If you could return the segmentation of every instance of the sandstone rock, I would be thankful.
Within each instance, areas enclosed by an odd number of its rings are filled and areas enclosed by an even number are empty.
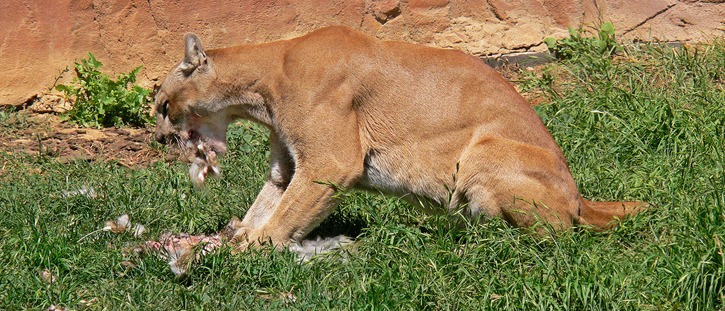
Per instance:
[[[415,12],[420,13],[428,13],[434,11],[440,11],[440,9],[444,9],[450,4],[449,0],[408,0],[408,8]]]
[[[372,2],[372,9],[370,11],[374,17],[380,24],[384,24],[388,21],[400,15],[400,2],[397,0],[380,0]]]
[[[617,28],[617,35],[623,39],[700,41],[723,36],[725,32],[725,5],[723,0],[552,0],[548,1],[530,0],[308,0],[297,1],[277,0],[210,0],[206,1],[130,0],[102,1],[92,0],[30,0],[26,1],[0,1],[0,90],[0,105],[19,105],[41,98],[51,90],[58,74],[91,51],[105,64],[103,70],[113,75],[144,65],[139,81],[143,85],[152,87],[182,57],[182,37],[185,32],[195,32],[201,37],[208,49],[236,44],[263,42],[294,37],[327,25],[340,24],[357,28],[382,39],[399,40],[459,49],[475,55],[488,55],[545,49],[540,43],[544,37],[565,37],[568,27],[591,26],[603,21],[612,21]],[[67,83],[73,76],[66,72],[60,81]]]

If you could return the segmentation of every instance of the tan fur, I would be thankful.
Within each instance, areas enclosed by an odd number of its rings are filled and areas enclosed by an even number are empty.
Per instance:
[[[271,146],[271,174],[243,220],[230,225],[235,228],[234,239],[246,247],[247,243],[271,241],[278,247],[302,239],[335,209],[334,187],[374,189],[445,207],[474,219],[501,216],[516,226],[530,226],[542,220],[561,230],[583,223],[605,229],[613,220],[631,214],[641,204],[637,202],[593,203],[581,198],[561,151],[537,115],[508,82],[478,59],[458,51],[439,49],[398,42],[382,42],[346,27],[328,27],[291,40],[205,51],[196,35],[187,34],[185,58],[169,74],[157,94],[157,136],[161,141],[173,138],[210,154],[197,157],[196,164],[210,167],[195,172],[217,171],[216,164],[204,162],[225,151],[226,130],[229,123],[238,118],[250,119],[269,127]]]

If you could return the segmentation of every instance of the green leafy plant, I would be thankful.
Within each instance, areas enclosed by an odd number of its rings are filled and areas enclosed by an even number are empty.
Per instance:
[[[99,71],[103,64],[89,51],[88,58],[75,63],[74,66],[77,77],[73,80],[73,85],[66,85],[62,84],[55,86],[57,90],[63,92],[66,98],[73,103],[73,108],[62,114],[70,121],[86,127],[104,127],[128,125],[137,126],[143,126],[154,121],[148,112],[150,105],[150,96],[151,90],[135,85],[137,75],[143,66],[140,66],[128,73],[120,74],[116,80]]]
[[[582,35],[588,32],[581,28],[579,29],[569,28],[570,37],[561,39],[551,38],[545,38],[544,41],[547,45],[548,49],[559,59],[574,59],[583,56],[597,56],[599,57],[611,55],[622,47],[616,42],[615,33],[615,28],[611,22],[606,22],[601,25],[599,29],[596,37],[590,37]]]

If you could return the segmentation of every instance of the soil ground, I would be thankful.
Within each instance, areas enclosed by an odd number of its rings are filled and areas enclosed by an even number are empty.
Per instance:
[[[83,128],[61,119],[57,114],[50,112],[36,112],[31,109],[25,109],[17,112],[7,113],[5,117],[0,124],[0,152],[11,154],[21,153],[50,156],[58,159],[63,162],[79,159],[84,159],[90,161],[114,161],[122,166],[130,167],[145,166],[157,161],[171,162],[178,158],[178,153],[170,148],[164,148],[154,142],[153,135],[153,128]]]

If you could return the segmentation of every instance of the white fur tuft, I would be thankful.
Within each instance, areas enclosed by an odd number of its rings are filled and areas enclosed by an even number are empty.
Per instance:
[[[342,235],[324,238],[320,237],[314,240],[304,240],[300,242],[289,245],[289,250],[297,255],[298,262],[306,262],[316,255],[328,253],[333,251],[345,249],[349,245],[354,242],[349,237]]]
[[[196,158],[194,162],[190,165],[189,172],[190,178],[193,184],[198,187],[202,186],[204,182],[206,177],[207,165],[206,161],[200,158]]]

